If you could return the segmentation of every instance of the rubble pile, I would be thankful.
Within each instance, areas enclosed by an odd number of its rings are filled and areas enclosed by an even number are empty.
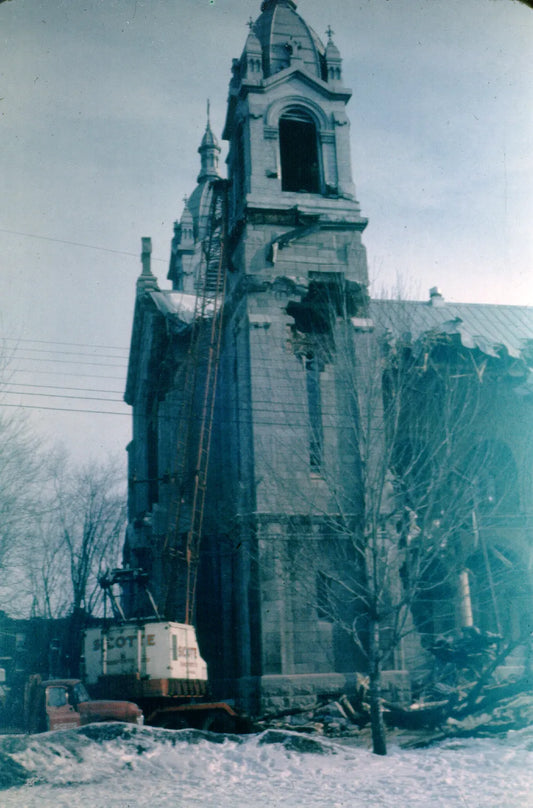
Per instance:
[[[351,698],[342,694],[338,700],[324,703],[317,703],[314,707],[305,710],[266,716],[255,722],[255,728],[259,731],[266,729],[274,729],[304,733],[323,735],[330,737],[343,737],[358,736],[360,731],[369,721],[369,717],[363,709],[359,710],[354,708]]]
[[[533,682],[526,666],[502,681],[497,674],[498,669],[520,642],[511,643],[502,649],[501,637],[470,627],[457,637],[436,640],[432,648],[437,664],[429,682],[419,688],[417,699],[410,704],[404,705],[383,701],[384,720],[390,730],[409,734],[408,743],[417,746],[416,733],[421,743],[451,737],[484,736],[520,729],[533,724]],[[255,723],[258,730],[276,729],[315,734],[338,738],[366,738],[370,722],[368,677],[358,676],[356,693],[340,694],[333,700],[320,700],[311,708],[303,710],[289,710],[273,715],[267,715]]]
[[[435,739],[455,736],[460,737],[492,735],[533,725],[533,693],[529,684],[525,679],[504,687],[496,686],[484,688],[481,698],[471,707],[464,701],[458,701],[454,693],[448,699],[432,702],[420,701],[404,706],[383,702],[384,721],[391,730],[407,730],[411,733],[421,733],[427,738]],[[255,722],[255,730],[274,729],[321,735],[337,738],[366,737],[370,721],[370,709],[368,699],[359,700],[343,693],[337,700],[317,705],[313,708],[302,711],[266,716]]]

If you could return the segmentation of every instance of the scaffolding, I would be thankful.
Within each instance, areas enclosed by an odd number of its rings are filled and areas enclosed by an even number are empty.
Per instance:
[[[175,472],[172,476],[167,529],[163,542],[163,565],[164,585],[166,593],[164,611],[167,618],[190,624],[194,624],[196,591],[215,403],[222,333],[223,306],[226,278],[225,228],[227,184],[224,180],[213,182],[207,234],[204,241],[201,268],[197,286],[194,315],[189,335],[188,349],[180,370],[181,399],[179,408],[175,457]],[[183,576],[185,570],[184,595],[179,591]]]

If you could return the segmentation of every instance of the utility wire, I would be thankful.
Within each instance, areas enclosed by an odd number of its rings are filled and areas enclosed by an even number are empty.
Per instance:
[[[83,413],[112,415],[131,418],[131,412],[121,413],[114,411],[109,411],[86,409],[62,408],[58,407],[31,405],[8,404],[0,401],[0,407],[7,407],[21,409],[27,409],[40,410],[55,411],[75,413]]]
[[[8,390],[2,391],[2,395],[16,395],[51,398],[72,399],[91,401],[103,401],[119,403],[123,403],[121,399],[102,397],[83,396],[63,395],[46,393],[23,391],[11,391]]]
[[[81,353],[78,351],[66,351],[53,349],[35,348],[24,346],[20,349],[31,353],[48,354],[55,354],[59,356],[67,356],[86,357],[108,359],[126,360],[128,356],[121,356],[110,354],[102,354],[93,352],[87,353]],[[18,355],[16,349],[12,355],[14,360]],[[41,357],[31,357],[37,360]]]
[[[7,342],[9,341],[17,343],[21,343],[25,342],[29,343],[49,345],[58,345],[72,347],[82,347],[86,348],[119,350],[127,352],[130,350],[126,347],[120,346],[98,345],[85,343],[79,343],[59,341],[52,341],[26,338],[6,337],[0,337],[0,342]]]
[[[17,387],[23,387],[58,390],[65,390],[81,392],[93,392],[123,395],[123,390],[103,390],[99,388],[89,388],[77,387],[65,385],[66,386],[52,385],[43,385],[24,383],[17,382]],[[8,387],[11,383],[7,382],[4,384],[0,383],[0,394],[4,386]],[[25,394],[25,392],[20,390],[21,394]]]
[[[74,373],[61,370],[38,370],[15,368],[9,371],[10,375],[17,373],[36,375],[36,374],[43,375],[49,375],[66,377],[85,378],[107,379],[117,382],[120,380],[116,376],[95,374]]]
[[[124,368],[127,366],[123,364],[116,364],[104,362],[99,362],[83,361],[74,359],[70,360],[46,358],[26,357],[17,355],[16,360],[26,361],[54,363],[61,364],[68,364],[91,365],[120,368]]]
[[[0,232],[30,238],[51,242],[88,249],[96,250],[121,255],[132,257],[139,258],[139,254],[93,245],[55,238],[41,235],[0,228]],[[152,261],[168,263],[165,259],[163,259],[152,257]]]
[[[48,406],[17,404],[11,404],[0,401],[0,407],[4,407],[28,409],[46,410],[79,413],[105,414],[114,415],[119,415],[123,417],[131,417],[131,410],[126,413],[99,410],[64,408]],[[160,416],[157,418],[170,422],[179,422],[179,416]],[[261,426],[279,426],[281,422],[275,421],[261,420]],[[249,425],[255,422],[252,418],[241,418],[238,423],[241,425]],[[296,428],[296,426],[301,426],[301,421],[288,424],[289,428]],[[232,418],[230,423],[236,423]],[[117,401],[116,403],[120,403],[125,405],[125,403]],[[151,418],[147,414],[145,418]]]

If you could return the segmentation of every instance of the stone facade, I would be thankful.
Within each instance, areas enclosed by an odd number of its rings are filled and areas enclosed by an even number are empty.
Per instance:
[[[365,346],[374,336],[379,315],[367,298],[367,268],[362,236],[366,223],[356,199],[350,156],[350,126],[346,111],[351,92],[342,82],[342,59],[330,36],[325,46],[298,13],[293,0],[264,0],[259,18],[251,26],[241,57],[233,62],[224,138],[229,142],[228,181],[219,178],[219,146],[209,124],[199,150],[201,161],[198,183],[175,226],[168,276],[173,289],[161,291],[149,266],[150,241],[143,242],[143,271],[138,282],[126,400],[133,406],[133,439],[129,448],[130,470],[129,523],[124,563],[147,570],[158,607],[170,619],[183,619],[188,554],[179,543],[195,519],[192,493],[196,459],[180,459],[185,434],[202,441],[202,385],[188,393],[187,363],[191,344],[196,344],[196,378],[205,376],[213,343],[205,332],[191,336],[199,319],[198,306],[206,264],[218,244],[225,276],[224,304],[216,351],[216,397],[209,425],[209,464],[202,525],[195,620],[215,695],[235,697],[240,706],[258,713],[355,687],[355,673],[367,669],[364,655],[321,604],[328,576],[340,574],[338,559],[328,556],[332,518],[361,496],[361,456],[354,440],[354,397],[361,401]],[[531,425],[531,396],[524,386],[526,362],[521,355],[499,375],[516,370],[525,393],[520,399],[508,383],[488,388],[478,426],[479,437],[501,440],[515,456],[519,494],[501,528],[523,562],[527,546],[527,513],[532,513],[531,442],[522,440],[525,424]],[[427,665],[427,656],[417,638],[404,642],[387,662],[386,682],[390,698],[407,698],[410,680],[404,669]],[[445,303],[440,307],[416,303],[441,318],[419,327],[419,334],[450,329]],[[533,332],[532,312],[520,310],[513,349]],[[129,614],[143,614],[148,605],[134,593],[124,592]],[[225,226],[216,218],[215,199],[223,199]],[[495,519],[485,531],[488,542],[498,533]],[[507,333],[494,340],[506,346]],[[484,353],[476,343],[466,349]]]

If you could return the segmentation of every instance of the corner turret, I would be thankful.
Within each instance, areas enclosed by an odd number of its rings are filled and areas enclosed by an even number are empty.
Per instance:
[[[263,58],[262,47],[260,42],[254,31],[254,23],[251,17],[248,23],[250,29],[240,62],[240,71],[242,79],[248,83],[260,83],[263,79],[264,75],[263,70]]]
[[[195,252],[194,226],[193,217],[188,206],[188,200],[186,196],[184,199],[184,209],[180,220],[174,222],[174,235],[171,244],[171,249],[169,269],[167,277],[172,281],[174,291],[175,290],[183,291],[187,283],[187,278],[191,273],[191,257]]]
[[[326,48],[325,55],[327,78],[328,82],[332,84],[342,84],[342,59],[339,50],[332,39],[334,32],[329,26],[326,32],[328,36],[328,42]]]

